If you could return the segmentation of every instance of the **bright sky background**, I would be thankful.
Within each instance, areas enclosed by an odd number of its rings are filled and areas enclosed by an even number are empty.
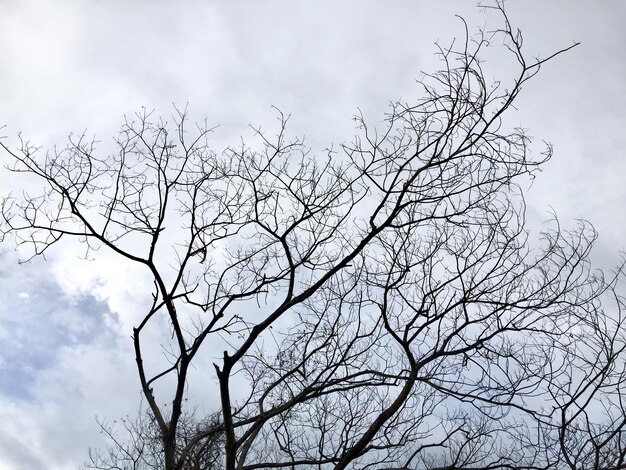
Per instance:
[[[275,118],[271,104],[292,115],[292,133],[305,135],[316,151],[353,137],[353,115],[359,106],[372,124],[381,122],[388,100],[416,98],[418,72],[436,70],[434,41],[445,44],[464,31],[455,14],[465,16],[472,31],[495,18],[481,14],[470,1],[199,1],[0,0],[0,127],[12,144],[18,132],[40,145],[62,144],[67,133],[87,129],[108,146],[124,116],[145,107],[170,116],[172,103],[189,104],[192,115],[220,125],[215,134],[215,150],[252,135],[247,124],[271,128]],[[105,252],[94,262],[80,262],[77,245],[64,245],[43,260],[18,267],[11,242],[0,247],[0,469],[76,469],[86,458],[88,447],[101,445],[94,416],[114,419],[135,411],[140,400],[131,349],[130,330],[149,294],[141,274],[123,266]],[[606,268],[616,263],[619,250],[626,248],[626,52],[626,3],[618,1],[552,0],[548,2],[509,0],[508,7],[512,22],[523,30],[529,56],[546,55],[577,40],[583,45],[547,65],[518,102],[519,111],[509,114],[510,124],[526,127],[531,135],[554,143],[555,154],[528,193],[530,219],[546,219],[551,206],[567,227],[576,218],[587,218],[601,232],[595,260]],[[23,184],[5,170],[0,170],[0,192]],[[497,56],[487,65],[495,77],[509,78]]]

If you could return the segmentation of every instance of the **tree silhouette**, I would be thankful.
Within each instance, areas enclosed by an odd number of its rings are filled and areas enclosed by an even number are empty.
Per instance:
[[[539,246],[531,246],[525,224],[523,187],[553,152],[549,146],[536,157],[529,152],[530,139],[521,128],[509,128],[504,119],[525,84],[536,76],[545,62],[575,46],[565,48],[542,60],[528,60],[522,53],[522,35],[512,27],[500,3],[501,27],[493,32],[467,33],[460,47],[439,47],[442,69],[421,79],[421,100],[393,103],[382,128],[373,128],[358,114],[355,140],[322,156],[312,154],[301,139],[287,136],[287,117],[280,112],[276,136],[257,130],[258,147],[242,145],[216,153],[211,149],[208,125],[190,126],[186,110],[176,110],[173,121],[157,120],[145,110],[123,123],[115,155],[99,156],[97,143],[83,135],[70,137],[66,147],[43,153],[25,140],[17,150],[0,143],[14,162],[13,170],[31,173],[47,184],[45,193],[3,199],[3,232],[41,256],[63,238],[74,238],[90,253],[99,247],[145,268],[154,282],[153,301],[132,333],[137,370],[149,417],[126,426],[135,440],[120,442],[111,427],[102,426],[114,444],[108,452],[92,455],[91,468],[240,469],[295,468],[429,468],[433,469],[506,468],[624,468],[625,445],[623,300],[614,290],[622,276],[622,264],[610,275],[592,269],[588,256],[597,234],[583,221],[572,231],[562,229],[556,218],[547,224]],[[221,401],[210,419],[195,421],[185,414],[189,373],[207,344],[226,348],[213,367]],[[516,63],[518,73],[505,83],[487,81],[479,59],[484,49],[502,43]],[[145,365],[145,330],[167,322],[172,342],[163,346],[170,360],[157,370]]]

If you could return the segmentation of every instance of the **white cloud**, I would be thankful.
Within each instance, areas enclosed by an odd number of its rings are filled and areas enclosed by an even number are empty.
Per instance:
[[[85,459],[87,448],[102,445],[95,419],[96,415],[115,418],[134,413],[139,403],[139,399],[130,350],[108,342],[98,341],[91,344],[63,348],[52,367],[39,371],[30,386],[33,394],[30,400],[18,399],[0,401],[0,418],[4,425],[0,437],[0,448],[4,447],[2,468],[57,469],[74,468]],[[17,438],[22,446],[13,445]],[[31,462],[41,462],[37,467]]]
[[[119,336],[115,315],[108,310],[107,305],[88,294],[66,295],[51,276],[50,266],[40,261],[18,267],[14,253],[0,252],[0,281],[5,292],[0,310],[0,327],[2,346],[0,353],[0,420],[3,424],[0,436],[1,459],[0,468],[58,469],[73,468],[86,457],[86,448],[100,444],[94,415],[117,416],[134,411],[139,401],[130,342],[127,335]]]

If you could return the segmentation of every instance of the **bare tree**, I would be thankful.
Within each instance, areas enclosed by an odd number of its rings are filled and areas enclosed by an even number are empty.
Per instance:
[[[104,421],[98,421],[102,434],[106,437],[109,444],[105,450],[99,449],[89,449],[89,460],[83,469],[112,470],[156,470],[165,468],[163,448],[160,429],[153,415],[142,411],[133,419],[126,417],[112,422]],[[179,465],[182,470],[221,469],[222,454],[220,450],[221,444],[221,434],[217,432],[201,440],[196,440],[196,436],[209,430],[219,428],[219,416],[210,417],[200,422],[196,421],[195,414],[187,412],[182,415],[177,427],[177,447],[188,449],[185,460]],[[120,436],[120,427],[122,432]]]
[[[167,470],[186,469],[200,444],[220,442],[220,459],[225,469],[310,468],[491,468],[624,468],[625,450],[623,299],[615,291],[623,266],[610,275],[591,269],[589,254],[597,234],[585,222],[568,232],[555,219],[547,225],[540,246],[529,246],[522,188],[553,152],[550,147],[534,158],[528,150],[530,139],[522,129],[508,128],[504,119],[523,87],[550,60],[576,44],[540,60],[527,60],[522,51],[522,39],[498,4],[502,26],[494,31],[465,36],[460,48],[440,47],[442,69],[421,79],[422,98],[413,103],[393,103],[383,127],[374,129],[357,115],[358,133],[353,142],[323,156],[312,155],[301,139],[287,137],[287,117],[279,113],[278,131],[274,137],[257,129],[258,147],[231,147],[218,154],[210,149],[208,125],[189,130],[187,110],[177,111],[171,124],[144,112],[126,120],[117,139],[117,154],[100,157],[96,143],[83,135],[70,137],[67,148],[43,153],[25,141],[16,151],[0,143],[16,164],[12,169],[37,175],[48,188],[41,196],[7,197],[2,205],[5,232],[40,256],[62,238],[75,237],[89,253],[100,246],[145,269],[154,281],[153,301],[132,333],[140,385],[150,412],[149,426],[130,427],[136,436],[154,429],[147,440],[162,452],[161,466]],[[222,358],[214,363],[220,418],[200,427],[186,425],[183,417],[189,374],[206,343],[225,345]],[[479,59],[484,49],[502,43],[518,66],[508,83],[488,82]],[[164,321],[170,326],[172,342],[164,345],[172,360],[157,371],[145,366],[145,330]],[[173,391],[158,385],[172,379]],[[137,468],[135,463],[110,468]],[[207,461],[196,468],[215,468]]]

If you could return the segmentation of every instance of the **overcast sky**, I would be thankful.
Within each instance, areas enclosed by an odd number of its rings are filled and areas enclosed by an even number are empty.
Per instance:
[[[88,1],[0,0],[0,125],[11,144],[19,132],[43,147],[61,143],[69,132],[87,129],[108,146],[124,116],[145,107],[168,116],[174,103],[189,104],[192,115],[220,126],[215,134],[215,151],[250,135],[249,124],[271,128],[275,116],[272,105],[292,115],[292,132],[307,135],[308,142],[317,150],[352,138],[354,113],[359,106],[372,124],[381,122],[388,100],[417,98],[419,72],[436,70],[434,41],[446,43],[464,31],[455,13],[466,17],[471,30],[495,19],[479,12],[470,1],[181,1]],[[137,314],[142,312],[149,294],[141,274],[117,263],[114,257],[104,253],[94,262],[81,262],[75,245],[62,245],[47,258],[18,267],[11,242],[0,247],[0,469],[74,469],[85,460],[88,447],[101,445],[94,416],[117,418],[135,410],[140,400],[129,336]],[[510,0],[508,6],[512,22],[524,31],[529,56],[544,56],[577,40],[583,45],[547,65],[536,81],[528,86],[509,122],[529,129],[529,135],[554,143],[555,154],[528,193],[530,218],[546,219],[551,206],[566,226],[577,217],[591,221],[601,234],[595,260],[606,267],[616,262],[619,250],[626,248],[626,103],[625,2],[568,0],[538,2]],[[4,192],[21,183],[4,170],[0,170],[0,189]],[[508,78],[495,57],[490,72]]]

